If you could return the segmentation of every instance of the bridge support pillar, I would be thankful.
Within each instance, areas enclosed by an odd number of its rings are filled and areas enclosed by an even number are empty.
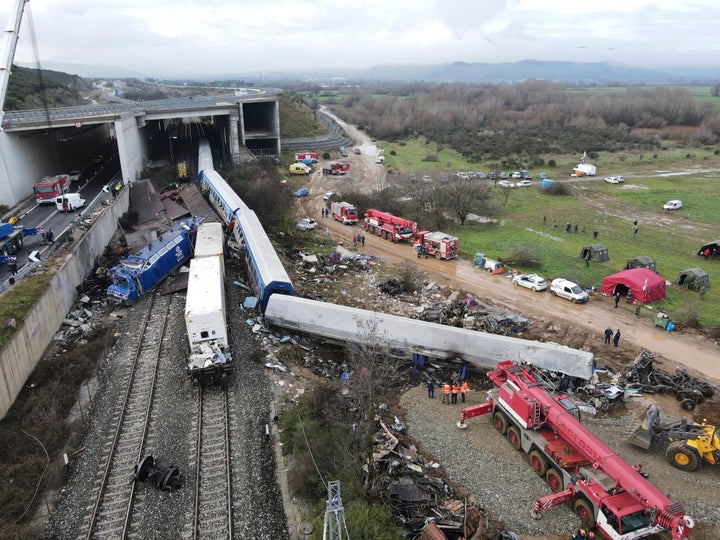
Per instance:
[[[233,111],[230,115],[230,123],[229,121],[230,129],[230,150],[233,162],[235,166],[240,165],[240,146],[244,140],[244,133],[242,131],[243,122],[242,121],[242,105],[240,104],[237,113]]]

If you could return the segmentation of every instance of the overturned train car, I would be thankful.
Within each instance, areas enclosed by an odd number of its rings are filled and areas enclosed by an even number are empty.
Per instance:
[[[282,295],[272,295],[269,300],[265,312],[266,320],[276,326],[303,333],[312,334],[339,343],[353,342],[366,346],[388,348],[399,356],[409,356],[419,354],[435,358],[458,358],[482,369],[494,369],[499,361],[511,358],[520,363],[525,363],[544,369],[587,380],[593,373],[593,354],[556,344],[539,342],[469,330],[307,299]]]

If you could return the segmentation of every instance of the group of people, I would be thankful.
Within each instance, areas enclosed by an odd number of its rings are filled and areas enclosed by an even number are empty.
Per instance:
[[[365,235],[362,233],[358,233],[357,235],[353,235],[353,245],[355,246],[359,245],[364,246],[365,244]]]
[[[424,254],[425,258],[428,258],[428,248],[422,244],[420,243],[416,245],[417,255],[418,259],[422,257],[420,256]]]
[[[574,232],[575,233],[581,232],[583,235],[586,231],[584,223],[580,229],[579,223],[574,225],[574,226],[570,223],[566,223],[565,230],[568,233]],[[558,228],[557,221],[553,218],[552,224],[552,228]],[[593,232],[593,238],[597,240],[598,233],[597,228]],[[547,217],[543,215],[543,224],[547,224]]]
[[[462,403],[464,403],[466,399],[466,395],[469,390],[469,386],[466,380],[459,384],[456,380],[451,383],[444,383],[442,387],[442,403],[447,404],[456,404],[457,402],[458,394],[460,394]],[[426,384],[428,393],[428,398],[433,399],[434,397],[434,384],[432,380],[428,380]]]
[[[589,531],[587,532],[583,529],[578,529],[571,538],[571,540],[595,540],[595,535],[593,531]]]
[[[321,215],[324,219],[325,218],[329,216],[329,209],[325,207],[321,208]]]
[[[703,250],[702,255],[703,255],[705,259],[707,259],[711,257],[718,257],[718,251],[717,247],[715,247],[711,250],[708,246]]]
[[[608,344],[612,341],[615,347],[617,347],[620,339],[621,333],[619,328],[615,332],[609,327],[604,331],[605,339],[604,344]]]

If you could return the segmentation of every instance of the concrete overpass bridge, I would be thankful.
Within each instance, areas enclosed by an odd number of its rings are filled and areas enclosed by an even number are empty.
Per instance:
[[[0,134],[0,204],[12,206],[31,195],[34,183],[45,176],[54,175],[80,169],[97,154],[117,151],[122,177],[126,182],[139,178],[154,152],[167,147],[171,161],[177,161],[173,153],[196,128],[200,134],[212,129],[224,154],[223,158],[237,164],[253,156],[279,156],[281,147],[279,118],[278,89],[248,89],[222,95],[181,98],[142,102],[119,100],[109,104],[4,112]]]

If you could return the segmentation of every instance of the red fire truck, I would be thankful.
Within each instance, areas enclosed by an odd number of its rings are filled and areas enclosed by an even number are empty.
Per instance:
[[[364,228],[369,232],[395,242],[412,239],[417,227],[415,222],[384,212],[374,209],[367,209],[363,224]]]
[[[439,259],[451,259],[458,256],[458,238],[441,232],[420,231],[415,233],[414,243],[414,247],[418,252],[419,257],[422,253],[433,256]]]
[[[319,162],[319,154],[312,152],[303,152],[295,154],[295,162],[307,162],[308,160],[313,163]]]
[[[358,213],[355,207],[349,203],[345,202],[332,202],[330,208],[330,213],[334,220],[340,221],[344,224],[355,224],[358,220]]]
[[[552,395],[542,387],[542,382],[530,370],[511,361],[502,361],[487,375],[496,386],[486,403],[465,408],[457,425],[462,429],[466,428],[466,419],[485,414],[491,414],[494,426],[508,441],[513,448],[527,453],[532,467],[547,483],[554,493],[536,500],[532,515],[538,519],[541,511],[566,503],[571,503],[574,510],[586,527],[595,529],[608,540],[632,540],[647,537],[668,529],[674,540],[688,540],[695,521],[686,513],[682,504],[671,500],[647,480],[640,466],[630,466],[601,441],[579,421],[579,407],[565,394]]]
[[[324,175],[344,175],[349,170],[349,166],[347,163],[339,162],[329,162],[323,164],[322,171]]]
[[[35,184],[33,188],[35,195],[36,204],[55,204],[55,198],[67,192],[70,184],[69,175],[65,174],[60,174],[55,176],[47,176]]]

